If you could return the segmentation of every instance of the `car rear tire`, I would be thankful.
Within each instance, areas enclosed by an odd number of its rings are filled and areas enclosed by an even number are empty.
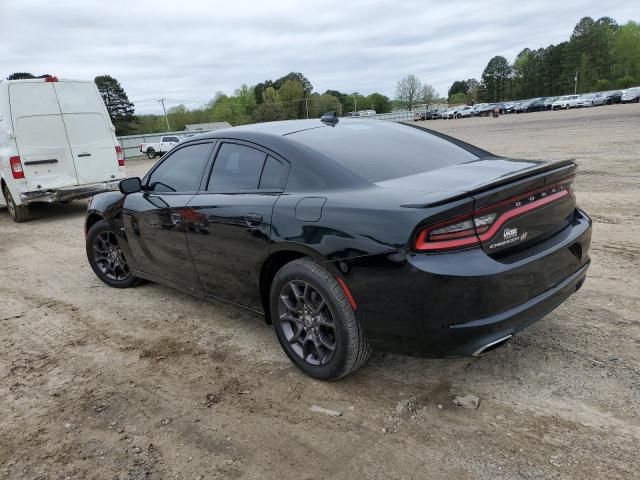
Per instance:
[[[153,149],[148,149],[147,152],[146,152],[149,159],[154,159],[156,156],[156,151]]]
[[[363,366],[370,354],[371,350],[349,301],[335,277],[322,266],[307,258],[292,261],[280,269],[274,278],[270,290],[270,309],[272,321],[277,337],[283,349],[292,362],[307,375],[322,380],[335,380],[345,376]]]
[[[118,238],[111,226],[106,220],[100,220],[91,227],[87,235],[86,242],[86,250],[88,261],[97,277],[108,285],[117,288],[125,288],[132,287],[140,283],[140,279],[131,273],[125,257],[118,244]]]
[[[3,189],[3,193],[8,211],[11,217],[16,223],[20,223],[29,220],[30,216],[29,213],[29,209],[27,205],[16,205],[10,192],[6,186]]]

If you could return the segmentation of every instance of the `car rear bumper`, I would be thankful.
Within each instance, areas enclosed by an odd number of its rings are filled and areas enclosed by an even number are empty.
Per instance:
[[[502,340],[507,340],[520,331],[541,319],[561,304],[572,294],[581,288],[585,280],[589,262],[576,272],[552,288],[516,307],[502,313],[461,324],[450,326],[450,342],[453,346],[444,356],[449,357],[454,357],[478,355],[499,344]]]
[[[441,358],[473,355],[488,344],[515,334],[543,317],[563,302],[583,284],[590,260],[588,255],[591,237],[591,219],[577,209],[572,223],[559,233],[524,252],[499,259],[492,258],[479,248],[444,254],[416,254],[400,252],[341,261],[338,266],[357,304],[356,315],[373,347],[385,351]]]
[[[72,200],[90,197],[103,192],[117,190],[120,179],[116,180],[67,187],[39,191],[20,193],[20,199],[22,204],[26,204],[39,202],[44,203],[52,203]]]

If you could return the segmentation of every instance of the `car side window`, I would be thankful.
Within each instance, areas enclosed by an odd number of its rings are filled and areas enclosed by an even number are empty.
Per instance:
[[[288,165],[281,162],[271,156],[268,156],[260,179],[259,189],[264,190],[279,190],[284,189],[288,175],[289,169]]]
[[[199,190],[200,183],[208,160],[211,147],[211,143],[205,143],[201,144],[188,145],[177,150],[168,157],[150,174],[147,190],[157,192],[189,192]]]
[[[217,192],[232,191],[249,191],[258,189],[260,177],[265,161],[267,155],[263,152],[247,146],[230,143],[224,143],[218,151],[207,187],[207,191]]]

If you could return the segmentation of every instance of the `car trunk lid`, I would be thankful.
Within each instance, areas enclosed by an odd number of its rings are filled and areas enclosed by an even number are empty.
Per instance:
[[[532,245],[553,235],[568,225],[575,209],[575,198],[570,188],[576,167],[572,160],[552,163],[495,158],[466,163],[378,183],[379,186],[397,189],[423,191],[422,195],[414,203],[402,205],[409,208],[441,207],[442,212],[434,218],[430,217],[428,226],[418,226],[415,244],[417,250],[434,252],[479,246],[491,256],[497,256]],[[472,205],[464,212],[446,207],[455,205],[464,199],[471,200]]]
[[[473,217],[476,233],[485,252],[493,256],[502,255],[515,249],[522,249],[548,238],[566,227],[570,223],[575,210],[575,197],[571,189],[575,168],[575,164],[548,171],[544,171],[472,194],[474,201],[474,210]]]

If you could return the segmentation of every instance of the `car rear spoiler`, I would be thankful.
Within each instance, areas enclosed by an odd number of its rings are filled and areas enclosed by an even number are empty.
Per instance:
[[[474,195],[480,194],[492,189],[529,177],[554,171],[554,177],[566,177],[575,173],[577,166],[573,158],[559,161],[545,162],[509,175],[474,186],[473,188],[462,191],[453,192],[449,195],[441,196],[444,192],[435,192],[431,194],[426,194],[421,203],[420,201],[410,204],[401,205],[402,207],[411,208],[424,208],[435,207]],[[429,200],[429,197],[437,196],[437,199]],[[498,160],[505,157],[494,157]],[[530,160],[521,160],[524,162],[530,162]],[[513,159],[509,159],[512,161],[519,161]]]

